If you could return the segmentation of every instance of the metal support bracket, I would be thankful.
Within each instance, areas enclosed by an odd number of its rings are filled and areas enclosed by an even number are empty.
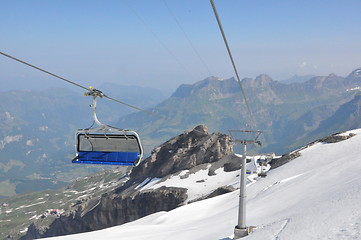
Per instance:
[[[104,93],[103,95],[102,91],[95,89],[94,88],[90,86],[88,89],[89,91],[84,93],[85,96],[92,96],[93,98],[93,103],[89,106],[92,108],[93,114],[93,118],[95,123],[100,126],[105,125],[101,123],[97,117],[96,111],[96,107],[97,103],[96,102],[96,98],[99,97],[101,98],[104,97]]]

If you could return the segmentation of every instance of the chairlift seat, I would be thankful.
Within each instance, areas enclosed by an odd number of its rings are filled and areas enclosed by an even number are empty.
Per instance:
[[[78,152],[77,160],[73,160],[73,163],[97,164],[108,165],[117,165],[132,166],[136,165],[136,164],[139,159],[139,153],[135,152],[100,152],[84,151],[80,151],[82,152]]]
[[[137,166],[139,163],[143,156],[143,149],[137,132],[118,129],[107,125],[103,125],[93,129],[87,129],[79,130],[76,135],[76,156],[72,161],[73,163],[88,164],[118,165],[129,166]]]

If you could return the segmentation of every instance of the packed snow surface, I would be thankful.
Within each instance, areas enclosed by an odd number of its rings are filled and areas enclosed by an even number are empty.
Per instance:
[[[247,185],[247,226],[257,226],[253,233],[242,239],[280,239],[291,240],[318,239],[361,239],[361,134],[361,130],[353,130],[356,136],[344,141],[330,144],[318,143],[301,151],[300,157],[280,167],[269,172],[266,178],[259,179],[256,183]],[[98,231],[53,238],[74,240],[103,239],[151,240],[168,239],[176,240],[193,239],[206,240],[215,239],[224,240],[233,238],[234,227],[237,223],[238,207],[238,190],[217,197],[189,204],[168,212],[159,212],[130,223]],[[154,181],[152,187],[158,183]]]

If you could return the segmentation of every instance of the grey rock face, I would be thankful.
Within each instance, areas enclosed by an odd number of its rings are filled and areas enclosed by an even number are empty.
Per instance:
[[[141,183],[147,179],[154,178],[166,178],[173,174],[183,170],[197,171],[194,169],[203,168],[211,164],[213,170],[220,166],[221,167],[230,161],[237,161],[237,157],[231,157],[233,153],[233,149],[229,136],[221,133],[215,133],[209,134],[206,125],[200,125],[195,128],[171,139],[153,150],[151,156],[146,159],[137,167],[133,169],[129,176],[129,180],[122,186],[97,198],[87,198],[83,201],[78,201],[72,208],[68,210],[59,217],[54,219],[41,219],[30,226],[26,235],[22,239],[31,239],[64,235],[97,230],[126,223],[156,212],[163,211],[169,211],[185,203],[187,196],[187,189],[183,188],[167,187],[162,187],[155,189],[142,191],[139,187]],[[222,190],[216,191],[210,196],[215,196],[230,191]]]
[[[186,198],[186,190],[179,188],[167,188],[163,187],[155,190],[141,192],[132,196],[123,196],[116,194],[103,195],[101,199],[95,200],[95,205],[93,207],[94,201],[89,201],[74,208],[53,221],[49,226],[42,226],[41,222],[31,225],[28,230],[27,235],[20,239],[31,239],[64,235],[97,230],[129,222],[153,213],[160,211],[168,211],[173,209],[183,202]]]
[[[167,175],[175,173],[182,170],[187,170],[198,165],[206,163],[210,163],[218,161],[224,157],[233,153],[233,148],[230,142],[230,136],[220,133],[209,134],[206,125],[199,125],[191,131],[187,131],[183,134],[171,139],[165,143],[154,149],[150,157],[133,170],[130,176],[133,179],[140,179],[145,177],[153,177],[162,178]]]
[[[324,138],[319,141],[321,141],[327,143],[335,143],[346,140],[356,135],[351,133],[348,135],[344,135],[334,134],[330,136]]]
[[[287,163],[300,156],[301,156],[301,153],[297,151],[296,152],[290,153],[288,153],[283,155],[279,158],[271,160],[269,163],[271,165],[271,169],[274,169],[283,165]]]

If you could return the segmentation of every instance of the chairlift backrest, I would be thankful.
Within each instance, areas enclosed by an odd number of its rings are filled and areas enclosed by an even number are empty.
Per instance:
[[[127,131],[107,126],[103,126],[93,129],[79,130],[76,135],[76,149],[77,153],[72,163],[96,164],[115,165],[134,166],[138,165],[143,156],[143,149],[138,134],[133,131]]]
[[[112,152],[139,152],[140,147],[136,137],[133,135],[117,135],[89,134],[79,133],[77,135],[78,147],[78,151],[89,151]]]

